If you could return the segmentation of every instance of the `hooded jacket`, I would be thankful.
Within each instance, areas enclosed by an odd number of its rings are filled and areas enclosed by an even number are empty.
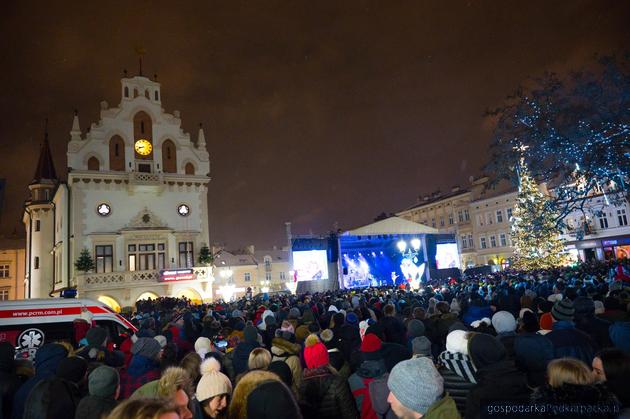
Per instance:
[[[492,403],[519,402],[527,403],[529,399],[529,392],[525,375],[518,371],[512,362],[508,360],[505,348],[497,338],[483,333],[474,334],[469,340],[468,349],[470,357],[477,370],[476,375],[477,385],[471,389],[467,399],[465,418],[479,418],[482,408]]]
[[[371,399],[369,395],[369,384],[374,380],[383,376],[387,372],[384,363],[380,358],[373,360],[367,360],[362,363],[356,372],[349,377],[348,382],[358,410],[362,419],[377,419],[377,415],[372,406]]]
[[[32,389],[41,381],[47,378],[54,377],[57,368],[60,362],[68,355],[66,350],[62,345],[51,343],[43,346],[37,350],[34,363],[35,369],[35,375],[25,382],[16,393],[13,402],[12,419],[22,419],[26,400]]]
[[[272,357],[272,361],[282,361],[286,363],[291,370],[293,381],[293,386],[295,390],[299,389],[300,384],[302,377],[302,367],[299,356],[301,349],[300,345],[292,343],[285,339],[278,337],[272,339],[271,351]]]
[[[371,400],[372,407],[378,419],[397,419],[397,417],[391,409],[391,407],[387,399],[390,391],[387,385],[389,374],[387,373],[380,378],[375,379],[369,383],[369,396]]]
[[[476,385],[474,376],[475,372],[474,368],[468,356],[463,354],[444,351],[439,355],[439,365],[438,372],[442,375],[444,391],[451,395],[459,414],[464,415],[468,396],[470,392]]]

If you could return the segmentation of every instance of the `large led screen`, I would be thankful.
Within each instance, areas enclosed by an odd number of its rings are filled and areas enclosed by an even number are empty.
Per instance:
[[[306,251],[293,251],[293,266],[297,277],[297,281],[309,281],[329,278],[328,273],[328,269],[327,250],[310,250]]]
[[[373,237],[359,239],[353,236],[340,237],[343,288],[352,288],[372,286],[400,286],[409,283],[413,285],[426,280],[426,271],[428,267],[424,255],[424,241],[422,237],[411,235],[398,235],[385,238]]]
[[[435,257],[437,269],[460,268],[459,255],[457,245],[456,243],[441,243],[436,245],[436,257]]]

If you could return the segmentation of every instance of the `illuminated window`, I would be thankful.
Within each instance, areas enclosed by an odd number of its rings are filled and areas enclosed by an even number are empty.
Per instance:
[[[113,272],[113,245],[95,245],[96,265],[96,272],[100,273]]]

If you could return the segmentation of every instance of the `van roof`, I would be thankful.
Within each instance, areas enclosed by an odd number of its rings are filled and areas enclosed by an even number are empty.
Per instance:
[[[56,306],[61,305],[65,306],[82,305],[93,305],[95,304],[101,306],[106,305],[99,301],[88,299],[55,298],[42,298],[40,299],[10,300],[4,301],[0,301],[0,307],[3,308],[25,306],[23,307],[44,306],[54,305]]]

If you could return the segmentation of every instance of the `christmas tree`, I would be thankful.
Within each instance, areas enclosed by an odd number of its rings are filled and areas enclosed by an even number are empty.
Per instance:
[[[516,205],[513,214],[511,230],[511,237],[515,248],[513,268],[525,270],[552,268],[563,265],[567,260],[563,252],[564,248],[562,240],[559,238],[560,232],[556,222],[556,216],[548,204],[549,198],[539,190],[527,167],[522,157],[518,166],[519,188]]]
[[[94,262],[87,248],[84,248],[81,252],[79,257],[75,263],[75,268],[79,271],[85,273],[95,269]]]
[[[199,255],[198,260],[200,264],[206,266],[210,266],[214,264],[214,256],[216,256],[212,254],[210,250],[207,246],[202,246],[204,247],[201,247]]]

